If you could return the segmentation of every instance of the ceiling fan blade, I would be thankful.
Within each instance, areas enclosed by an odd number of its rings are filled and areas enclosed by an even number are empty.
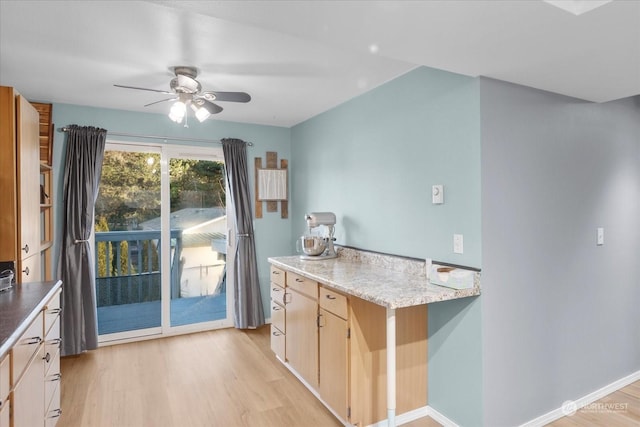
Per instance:
[[[206,91],[201,94],[202,97],[209,101],[212,100],[232,102],[240,102],[245,103],[251,101],[251,96],[244,92],[228,92],[210,91]]]
[[[180,98],[176,97],[172,97],[174,98],[169,98],[157,101],[150,103],[144,105],[144,107],[147,107],[156,104],[169,101],[174,101]]]
[[[223,109],[223,108],[216,104],[212,102],[207,100],[203,100],[204,102],[204,106],[210,114],[215,114],[219,113],[224,110]]]
[[[142,90],[155,92],[173,95],[175,93],[173,92],[172,92],[160,90],[145,88],[129,86],[124,85],[120,85],[114,84],[115,87],[117,87],[129,89]]]

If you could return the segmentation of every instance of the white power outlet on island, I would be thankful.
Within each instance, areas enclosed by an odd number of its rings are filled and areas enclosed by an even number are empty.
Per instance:
[[[459,254],[463,254],[463,249],[464,251],[463,244],[463,235],[461,234],[454,234],[453,237],[453,249],[454,253]]]

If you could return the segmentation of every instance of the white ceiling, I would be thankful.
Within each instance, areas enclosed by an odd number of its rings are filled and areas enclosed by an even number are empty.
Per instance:
[[[29,99],[166,114],[169,105],[162,104],[144,108],[144,104],[163,99],[164,95],[112,87],[118,84],[168,90],[172,65],[196,65],[200,70],[199,79],[205,90],[244,91],[254,98],[249,104],[219,103],[226,109],[215,119],[290,127],[421,65],[473,76],[482,75],[597,102],[602,102],[640,94],[640,0],[616,0],[577,17],[540,0],[484,1],[100,1],[0,1],[0,84],[14,86]]]

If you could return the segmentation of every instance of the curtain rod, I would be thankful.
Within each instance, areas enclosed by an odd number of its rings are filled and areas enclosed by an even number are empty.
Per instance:
[[[117,136],[130,137],[151,139],[168,140],[180,141],[197,142],[214,143],[221,144],[221,141],[215,140],[200,139],[196,138],[180,137],[154,136],[156,135],[144,135],[128,133],[115,132],[107,131],[107,135]],[[57,129],[61,132],[67,132],[70,128],[64,127]],[[251,142],[245,142],[249,146],[255,145]]]

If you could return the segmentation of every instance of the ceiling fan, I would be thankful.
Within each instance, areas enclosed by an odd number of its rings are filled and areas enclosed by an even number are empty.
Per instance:
[[[115,84],[114,86],[123,88],[149,91],[172,95],[172,97],[153,102],[145,105],[145,107],[164,102],[174,102],[169,113],[169,117],[177,123],[181,123],[185,117],[187,112],[187,107],[190,106],[194,112],[197,119],[202,122],[214,114],[220,113],[224,109],[212,101],[235,102],[240,102],[245,103],[251,100],[250,95],[244,92],[236,92],[202,91],[202,86],[196,79],[198,72],[197,67],[185,66],[177,66],[171,68],[175,76],[170,82],[170,91],[145,88]]]

